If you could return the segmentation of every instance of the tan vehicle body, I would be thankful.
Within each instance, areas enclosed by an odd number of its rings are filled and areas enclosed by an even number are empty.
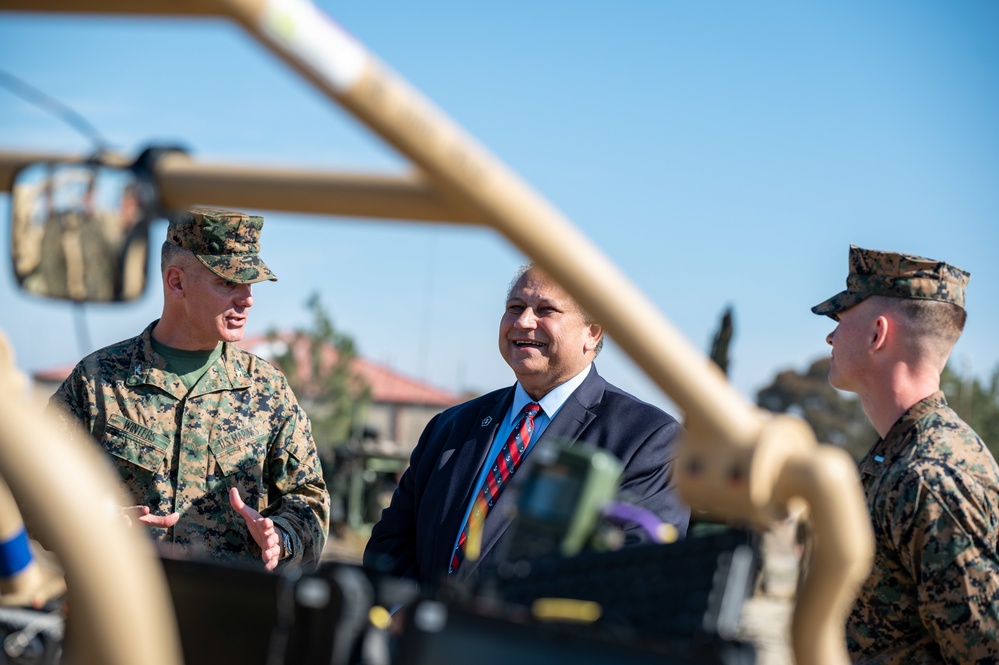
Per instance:
[[[563,284],[649,376],[685,411],[689,433],[677,467],[685,498],[717,520],[751,524],[761,530],[804,506],[816,541],[797,595],[792,630],[795,659],[800,664],[847,663],[842,626],[856,587],[867,575],[872,554],[872,539],[854,463],[844,451],[818,443],[803,420],[760,411],[731,387],[722,373],[694,348],[606,257],[558,211],[333,22],[317,20],[318,9],[305,2],[252,0],[84,0],[0,0],[0,10],[207,16],[229,18],[412,162],[413,174],[403,177],[201,163],[179,152],[157,160],[153,176],[164,208],[181,208],[194,202],[294,212],[482,225],[494,228]],[[172,625],[164,581],[143,539],[116,524],[110,513],[99,543],[77,515],[106,507],[112,481],[85,448],[56,438],[38,418],[26,418],[18,398],[20,381],[11,351],[0,336],[0,471],[18,503],[41,517],[58,553],[64,558],[75,608],[87,607],[80,631],[93,638],[86,648],[95,663],[180,663],[176,632],[162,627]],[[73,160],[75,156],[0,152],[0,187],[9,190],[17,169],[43,159]],[[0,501],[0,528],[19,521],[14,504]],[[91,468],[89,492],[80,488],[81,468]],[[93,498],[85,507],[78,500],[81,495]]]

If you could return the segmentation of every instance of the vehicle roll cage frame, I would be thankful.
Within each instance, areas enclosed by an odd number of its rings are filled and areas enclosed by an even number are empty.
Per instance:
[[[796,660],[800,665],[847,663],[843,624],[856,590],[868,573],[874,544],[855,465],[844,451],[817,443],[810,428],[797,417],[764,413],[739,394],[704,354],[695,349],[610,261],[558,211],[350,35],[306,0],[0,0],[0,11],[49,12],[211,17],[234,21],[332,101],[340,105],[410,161],[414,170],[404,176],[245,166],[197,161],[183,152],[164,152],[151,168],[163,208],[183,208],[193,203],[340,216],[480,225],[495,229],[555,278],[587,309],[635,362],[684,410],[688,432],[676,463],[678,484],[688,502],[717,519],[765,528],[801,505],[807,508],[816,544],[798,592],[791,637]],[[0,472],[18,499],[25,500],[31,444],[13,430],[17,411],[0,398]],[[44,160],[87,160],[73,155],[0,151],[0,191],[9,191],[18,168]],[[0,389],[16,373],[11,353],[0,348]],[[162,646],[163,662],[179,662],[176,646]],[[155,651],[148,643],[140,648],[146,663]],[[123,156],[108,155],[104,162],[129,164]],[[129,662],[114,655],[108,651],[104,662]],[[143,547],[124,543],[135,535],[124,534],[121,548]]]

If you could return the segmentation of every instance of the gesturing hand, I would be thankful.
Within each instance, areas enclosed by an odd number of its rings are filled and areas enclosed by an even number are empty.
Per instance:
[[[258,512],[244,503],[237,488],[231,487],[229,493],[229,497],[232,507],[243,517],[252,536],[260,548],[262,553],[261,557],[266,570],[273,570],[278,564],[281,553],[281,537],[272,520],[261,516]]]
[[[128,526],[132,526],[133,521],[137,521],[151,527],[168,528],[174,525],[179,519],[179,513],[175,512],[165,516],[152,515],[149,507],[145,506],[130,506],[122,509],[122,514]]]

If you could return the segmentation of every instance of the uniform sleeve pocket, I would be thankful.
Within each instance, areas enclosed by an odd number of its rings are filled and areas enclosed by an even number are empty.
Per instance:
[[[107,423],[102,443],[105,449],[112,455],[134,465],[154,473],[162,468],[170,443],[169,439],[145,426],[125,418],[119,414],[112,414]]]
[[[266,446],[268,434],[255,427],[251,427],[240,431],[232,435],[210,442],[209,446],[223,474],[229,476],[238,472],[251,473],[256,469],[260,468],[266,456]]]

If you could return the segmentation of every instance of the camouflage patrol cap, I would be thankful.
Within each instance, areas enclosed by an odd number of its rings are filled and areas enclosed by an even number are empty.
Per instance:
[[[253,216],[234,211],[210,208],[192,208],[187,212],[170,220],[166,242],[191,250],[199,260],[215,274],[233,283],[250,284],[266,280],[277,281],[276,277],[259,256],[259,239],[263,224],[263,216]]]
[[[970,273],[943,262],[918,256],[866,249],[851,245],[849,252],[849,271],[846,290],[811,308],[813,313],[838,320],[839,313],[858,304],[869,296],[877,295],[948,302],[964,308],[965,290],[970,277]]]

